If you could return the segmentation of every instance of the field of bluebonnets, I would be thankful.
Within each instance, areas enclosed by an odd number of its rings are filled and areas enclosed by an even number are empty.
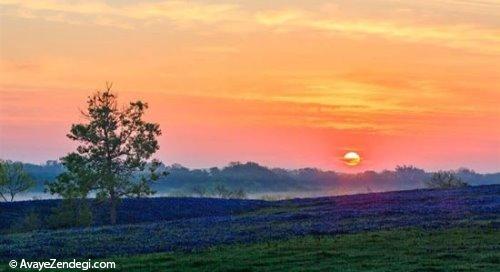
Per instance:
[[[238,214],[269,206],[269,202],[254,200],[220,199],[214,198],[175,198],[171,197],[167,198],[133,198],[123,199],[118,209],[118,220],[117,224],[131,224],[164,221],[199,217],[214,216],[222,216]],[[37,215],[36,229],[51,229],[50,214],[60,205],[62,200],[42,200],[11,202],[4,202],[0,203],[0,234],[19,232],[23,230],[22,225],[27,217],[31,214]],[[108,206],[88,200],[91,207],[93,216],[92,221],[92,226],[101,226],[109,224]]]
[[[173,251],[191,251],[223,244],[258,242],[315,234],[329,234],[333,235],[366,231],[414,227],[426,229],[436,229],[456,227],[475,227],[500,228],[500,184],[446,190],[418,190],[316,198],[287,200],[272,202],[245,200],[196,199],[191,198],[128,200],[122,205],[120,226],[99,226],[81,229],[51,230],[42,230],[33,232],[6,234],[0,236],[0,259],[33,258],[52,258],[77,257],[94,258],[114,256],[124,256],[142,253]],[[1,207],[12,214],[18,204],[25,213],[29,210],[25,205],[55,205],[50,201],[10,203]],[[126,218],[127,210],[130,216]]]

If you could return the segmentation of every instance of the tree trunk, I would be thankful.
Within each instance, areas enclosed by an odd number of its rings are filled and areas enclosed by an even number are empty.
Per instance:
[[[110,199],[110,221],[111,225],[116,225],[117,219],[117,200],[115,196],[111,196]]]

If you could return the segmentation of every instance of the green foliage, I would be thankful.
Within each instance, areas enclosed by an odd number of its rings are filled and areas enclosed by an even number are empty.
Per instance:
[[[440,171],[435,173],[434,173],[431,178],[431,179],[426,182],[427,187],[431,188],[440,189],[459,188],[468,186],[468,184],[467,183],[463,181],[452,172],[450,171]]]
[[[96,93],[89,97],[87,111],[82,113],[88,122],[72,125],[68,138],[80,143],[75,151],[60,159],[67,171],[59,176],[56,181],[47,184],[48,191],[53,194],[58,194],[66,198],[86,197],[89,192],[95,192],[98,199],[110,203],[110,220],[111,224],[116,224],[116,209],[121,197],[150,195],[154,193],[148,184],[166,173],[158,171],[162,163],[150,158],[159,148],[157,137],[162,134],[158,124],[143,121],[143,116],[148,105],[140,101],[132,102],[122,109],[118,108],[116,95],[110,91],[112,85],[108,84],[105,91]]]
[[[64,199],[59,207],[53,209],[53,213],[49,218],[49,224],[51,228],[57,228],[80,227],[88,227],[92,225],[92,212],[88,202],[84,199],[68,198]]]
[[[61,159],[61,160],[67,171],[60,174],[57,178],[57,182],[51,182],[47,183],[47,190],[52,194],[58,194],[66,199],[77,198],[85,198],[93,188],[95,180],[98,174],[96,169],[92,168],[85,157],[75,153],[71,153]]]
[[[19,162],[15,162],[7,161],[0,160],[0,198],[4,201],[14,201],[15,195],[22,192],[26,191],[35,185],[35,184],[31,177],[24,171],[23,164]]]
[[[17,218],[17,220],[11,222],[10,228],[9,229],[7,233],[11,233],[28,232],[41,229],[44,223],[38,212],[33,209],[32,210],[28,212],[25,216]]]
[[[21,225],[20,229],[23,231],[31,231],[39,229],[42,223],[40,218],[38,214],[34,212],[30,212],[24,219]]]
[[[187,253],[166,253],[142,255],[112,260],[117,262],[118,271],[277,271],[435,271],[497,271],[500,260],[500,254],[496,249],[499,231],[494,229],[476,228],[455,229],[428,231],[417,229],[382,231],[334,236],[308,236],[286,240],[227,246],[220,246],[199,252]]]

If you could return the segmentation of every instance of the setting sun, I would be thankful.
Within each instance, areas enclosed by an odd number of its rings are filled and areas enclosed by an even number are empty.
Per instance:
[[[353,151],[349,151],[351,152],[347,152],[343,157],[343,160],[346,165],[350,166],[354,166],[358,165],[361,161],[361,158],[359,154]]]

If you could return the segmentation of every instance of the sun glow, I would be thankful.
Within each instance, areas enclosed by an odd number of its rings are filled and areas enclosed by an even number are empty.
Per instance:
[[[349,152],[348,152],[343,156],[343,160],[346,165],[350,166],[354,166],[358,165],[361,161],[361,157],[360,156],[357,152],[351,151]]]
[[[376,0],[351,1],[307,0],[283,1],[197,1],[163,0],[149,1],[71,0],[0,0],[0,158],[40,163],[56,158],[73,150],[74,146],[64,135],[80,115],[77,109],[84,108],[87,96],[102,88],[106,81],[112,81],[121,101],[141,100],[150,104],[147,118],[168,132],[159,138],[159,159],[193,168],[224,166],[231,161],[253,161],[284,168],[314,167],[349,172],[390,169],[403,162],[431,169],[447,169],[465,166],[484,172],[496,172],[500,163],[500,126],[496,125],[500,116],[500,76],[500,31],[499,0],[465,1],[436,0],[432,1],[398,1]],[[352,150],[360,156],[360,160],[346,156]]]

